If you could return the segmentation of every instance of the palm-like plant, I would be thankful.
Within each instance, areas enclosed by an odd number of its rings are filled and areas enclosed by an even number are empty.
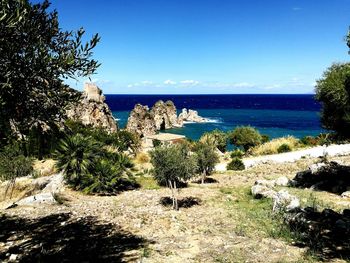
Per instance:
[[[56,165],[59,170],[63,170],[67,183],[71,185],[76,188],[83,177],[87,175],[95,162],[96,158],[100,156],[100,151],[101,147],[99,143],[94,140],[90,137],[85,137],[80,134],[78,134],[68,137],[61,141],[55,155],[57,160],[57,164]]]

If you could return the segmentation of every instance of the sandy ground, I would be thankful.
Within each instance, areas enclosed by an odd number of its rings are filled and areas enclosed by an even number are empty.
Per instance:
[[[319,146],[303,150],[301,150],[285,153],[270,155],[246,158],[243,159],[246,168],[252,167],[262,163],[272,162],[275,163],[279,163],[294,162],[301,159],[308,158],[315,158],[326,155],[330,157],[349,155],[350,153],[350,144],[343,144],[341,145]],[[226,171],[226,167],[227,163],[221,163],[216,166],[216,171],[221,172]]]

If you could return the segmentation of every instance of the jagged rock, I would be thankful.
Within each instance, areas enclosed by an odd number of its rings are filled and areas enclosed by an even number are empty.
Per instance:
[[[183,123],[178,121],[176,108],[173,102],[171,101],[167,101],[164,103],[161,99],[160,101],[156,102],[154,106],[152,108],[150,112],[153,117],[156,127],[157,130],[163,130],[172,128],[177,127],[182,127]]]
[[[252,186],[251,191],[252,195],[255,199],[268,198],[273,198],[276,193],[276,191],[275,191],[270,188],[266,186],[257,184],[257,185]]]
[[[281,177],[280,177],[275,180],[275,184],[278,186],[287,186],[289,185],[289,181],[290,181],[287,177],[283,176]]]
[[[198,115],[198,112],[194,110],[189,109],[188,111],[185,107],[179,115],[178,119],[182,121],[195,122],[201,123],[204,122],[208,122],[208,119],[202,117]]]
[[[94,127],[100,127],[105,129],[109,132],[116,132],[118,129],[117,123],[113,116],[111,111],[108,106],[105,102],[105,98],[102,94],[102,91],[95,84],[87,83],[84,86],[84,91],[81,97],[80,101],[70,106],[66,113],[67,117],[70,119],[81,122],[85,125],[90,125]]]
[[[141,137],[152,135],[156,134],[157,130],[157,128],[154,120],[152,115],[150,114],[148,106],[144,106],[140,104],[136,104],[134,108],[130,113],[127,123],[126,129],[130,132],[136,133],[137,134]]]
[[[273,211],[290,211],[300,208],[300,203],[299,199],[295,196],[290,194],[286,191],[285,190],[281,190],[276,194],[274,195],[273,200],[274,198]]]

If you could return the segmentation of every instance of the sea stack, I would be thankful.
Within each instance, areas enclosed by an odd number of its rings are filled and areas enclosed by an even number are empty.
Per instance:
[[[92,83],[85,83],[84,87],[84,91],[81,96],[81,99],[76,103],[70,106],[66,113],[67,117],[75,121],[78,121],[85,125],[90,125],[94,127],[102,128],[110,132],[116,132],[118,129],[117,123],[112,114],[111,110],[105,102],[105,97],[102,93],[102,90],[96,85]]]

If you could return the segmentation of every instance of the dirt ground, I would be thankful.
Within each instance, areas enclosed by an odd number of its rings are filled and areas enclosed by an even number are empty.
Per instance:
[[[174,211],[160,203],[161,198],[169,197],[170,193],[169,189],[146,186],[137,190],[124,192],[116,196],[89,196],[67,189],[62,193],[60,205],[41,205],[11,208],[0,212],[0,260],[8,260],[28,262],[35,261],[48,262],[201,262],[315,262],[319,260],[307,254],[307,248],[295,246],[281,238],[272,236],[274,226],[270,224],[270,204],[254,200],[248,194],[250,187],[258,179],[272,179],[281,176],[294,177],[297,172],[305,169],[317,159],[303,159],[294,163],[276,164],[264,164],[239,172],[228,172],[211,176],[211,183],[204,184],[190,183],[189,187],[180,189],[179,200],[186,198],[188,207],[181,207],[179,211]],[[313,192],[309,190],[296,190],[292,193],[300,196],[305,205],[311,195],[334,209],[341,210],[350,206],[350,201],[337,195],[323,192]],[[350,164],[350,157],[336,157],[345,164]],[[345,262],[338,258],[333,258],[329,262]]]

